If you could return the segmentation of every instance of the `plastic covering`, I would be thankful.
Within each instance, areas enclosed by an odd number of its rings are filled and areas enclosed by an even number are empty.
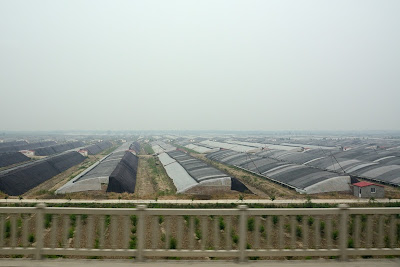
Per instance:
[[[16,146],[29,144],[24,140],[20,140],[22,141],[14,141],[4,142],[0,142],[0,148],[7,147],[9,147]]]
[[[72,151],[43,160],[38,161],[28,165],[11,171],[0,176],[0,190],[10,195],[14,196],[23,194],[33,188],[47,180],[57,175],[71,167],[80,163],[86,159],[80,153]]]
[[[95,155],[111,147],[112,147],[112,143],[108,141],[102,141],[86,147],[83,149],[87,150],[89,155]]]
[[[75,142],[64,143],[62,144],[58,144],[46,147],[42,147],[35,149],[35,155],[40,156],[46,156],[63,152],[76,148],[81,147],[84,145],[83,142],[79,141],[75,141]]]
[[[201,145],[203,145],[214,148],[230,149],[231,150],[241,152],[247,152],[255,150],[259,149],[258,148],[251,146],[247,146],[236,144],[231,144],[227,143],[219,142],[208,140],[200,142]]]
[[[135,191],[136,180],[138,164],[138,157],[130,152],[126,152],[124,156],[118,164],[114,171],[112,173],[109,178],[109,183],[107,188],[107,192],[112,192],[121,193],[125,192],[132,193]]]
[[[162,141],[155,141],[151,143],[152,147],[155,152],[155,153],[159,153],[172,151],[176,150],[176,147],[173,146]]]
[[[30,160],[30,158],[19,152],[9,152],[11,153],[6,153],[0,154],[0,168],[4,167],[18,163],[25,162]]]
[[[182,193],[195,186],[198,185],[198,182],[190,176],[187,172],[176,160],[172,158],[166,153],[162,153],[158,156],[161,163],[166,171],[168,175],[172,180],[174,184],[177,189],[177,193]]]
[[[310,193],[312,187],[312,193],[325,192],[329,191],[331,187],[332,191],[340,190],[344,191],[349,189],[350,176],[339,177],[338,174],[312,168],[308,166],[286,162],[273,158],[267,158],[262,156],[270,155],[273,157],[279,157],[287,153],[289,151],[279,151],[282,153],[270,153],[273,151],[267,151],[261,152],[256,155],[252,155],[233,151],[220,151],[206,155],[209,159],[218,161],[226,164],[235,166],[263,176],[281,184],[288,186],[301,192]],[[333,177],[337,183],[337,186],[326,187],[323,182],[330,180],[330,184]],[[320,185],[320,187],[315,187],[316,183]]]
[[[0,147],[0,153],[13,152],[17,152],[21,150],[33,150],[40,147],[44,147],[54,145],[57,143],[54,141],[44,141],[33,143],[28,143],[25,141],[19,141],[17,142],[13,142],[11,146],[9,142],[5,143],[0,143],[1,144],[8,144]]]
[[[106,184],[113,183],[107,189],[108,192],[133,192],[136,183],[136,179],[138,159],[131,152],[127,151],[132,143],[127,142],[124,143],[113,152],[85,170],[72,180],[57,190],[56,193],[64,193],[85,191],[92,190],[100,190],[102,184]]]
[[[198,159],[194,158],[187,154],[181,151],[171,151],[166,154],[175,159],[189,174],[192,177],[199,183],[203,181],[217,178],[228,177],[227,175],[215,168],[208,165],[202,161]]]
[[[231,190],[242,192],[250,192],[250,190],[241,182],[237,179],[235,178],[231,178]]]
[[[209,148],[207,147],[194,144],[188,144],[184,146],[187,148],[193,150],[199,153],[207,153],[214,152],[220,148]]]
[[[108,179],[109,177],[115,169],[120,161],[123,157],[125,153],[125,151],[121,151],[119,152],[115,152],[102,159],[97,165],[84,175],[79,178],[76,182],[88,179],[103,177]]]
[[[136,154],[139,154],[140,152],[140,148],[141,150],[140,144],[137,142],[135,142],[131,144],[129,148],[129,150],[132,150],[136,152]]]

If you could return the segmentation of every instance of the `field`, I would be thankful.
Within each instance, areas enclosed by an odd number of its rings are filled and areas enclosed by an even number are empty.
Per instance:
[[[139,164],[137,176],[137,188],[133,194],[136,198],[143,199],[153,199],[165,196],[171,196],[176,193],[176,189],[172,181],[168,176],[160,163],[157,158],[150,155],[139,155]]]
[[[135,176],[134,193],[120,193],[106,192],[107,184],[101,184],[101,190],[55,195],[55,191],[99,160],[121,146],[121,140],[105,141],[100,142],[109,146],[96,155],[90,155],[81,163],[43,182],[20,196],[8,197],[12,198],[44,199],[55,198],[80,199],[146,199],[150,200],[167,199],[208,199],[212,200],[225,199],[266,199],[271,200],[298,199],[357,199],[349,192],[339,192],[335,191],[326,193],[301,194],[281,183],[274,182],[266,177],[248,169],[254,165],[246,163],[248,167],[241,167],[236,163],[229,166],[229,160],[224,162],[224,157],[232,158],[238,162],[244,162],[254,157],[264,169],[268,171],[268,163],[272,166],[286,166],[284,158],[288,157],[291,168],[296,167],[300,172],[304,171],[304,177],[308,175],[314,179],[319,177],[311,176],[318,170],[327,177],[333,173],[345,167],[350,155],[361,158],[357,164],[364,164],[362,160],[367,156],[373,160],[382,158],[390,164],[397,164],[397,150],[371,152],[365,149],[364,143],[371,142],[349,139],[344,141],[350,144],[354,143],[355,150],[347,153],[333,148],[343,141],[339,139],[325,140],[327,147],[311,149],[311,152],[300,153],[298,149],[291,147],[287,151],[289,139],[281,141],[283,145],[270,145],[268,150],[253,148],[262,143],[236,141],[232,139],[223,137],[217,140],[196,141],[186,137],[181,137],[177,139],[165,139],[161,136],[150,137],[139,142],[130,142],[125,144],[123,149],[139,150],[137,170]],[[197,186],[178,194],[173,179],[170,178],[152,147],[157,142],[166,149],[176,149],[184,151],[188,154],[175,153],[173,157],[185,157],[184,161],[179,163],[192,176],[197,182]],[[204,186],[199,182],[202,176],[216,175],[218,169],[224,175],[235,178],[250,190],[241,192],[221,188]],[[210,152],[210,146],[216,145],[223,147],[220,154],[216,153],[217,158],[209,157],[215,150],[206,155],[185,147],[189,143],[197,144],[193,149],[205,146]],[[383,184],[388,199],[400,199],[399,187]],[[383,140],[387,147],[397,148],[398,140]],[[332,155],[332,151],[341,158],[328,158],[319,161],[320,156]],[[329,166],[339,161],[343,164],[328,172]],[[186,166],[184,162],[193,160],[194,172],[190,173],[190,165]],[[201,162],[206,163],[211,169],[201,169]],[[310,146],[320,141],[309,139]],[[310,165],[302,164],[311,159],[316,159],[311,161]],[[252,152],[246,152],[247,157],[240,155],[247,150]],[[5,193],[0,193],[2,197],[7,197]],[[295,140],[290,145],[296,146]],[[92,147],[97,143],[91,141]],[[201,161],[194,163],[196,158]],[[8,169],[15,166],[9,166],[4,169]],[[200,170],[196,174],[196,167]],[[296,179],[303,179],[300,175]],[[41,156],[34,159],[45,158]],[[158,154],[161,149],[157,148]],[[234,152],[229,154],[230,149]],[[284,152],[291,150],[295,152]],[[223,155],[219,159],[218,155]],[[371,201],[375,200],[371,196]],[[304,156],[305,160],[300,159]],[[225,151],[229,153],[224,155]],[[186,157],[188,155],[193,158]]]

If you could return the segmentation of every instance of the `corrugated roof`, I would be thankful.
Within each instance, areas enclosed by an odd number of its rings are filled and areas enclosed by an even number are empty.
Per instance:
[[[376,184],[364,181],[360,182],[353,184],[354,186],[363,187],[374,185],[383,187],[383,185]]]

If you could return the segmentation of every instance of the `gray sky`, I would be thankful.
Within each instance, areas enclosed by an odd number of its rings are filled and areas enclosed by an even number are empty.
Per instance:
[[[383,129],[400,130],[400,1],[247,1],[191,1],[187,0],[179,1],[9,1],[1,0],[0,5],[0,130],[220,130],[354,130]]]

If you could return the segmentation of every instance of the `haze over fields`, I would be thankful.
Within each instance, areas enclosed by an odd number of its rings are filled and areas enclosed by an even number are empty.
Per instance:
[[[10,1],[0,1],[0,130],[274,130],[400,130],[399,116],[400,112],[400,30],[400,1],[143,1]]]

